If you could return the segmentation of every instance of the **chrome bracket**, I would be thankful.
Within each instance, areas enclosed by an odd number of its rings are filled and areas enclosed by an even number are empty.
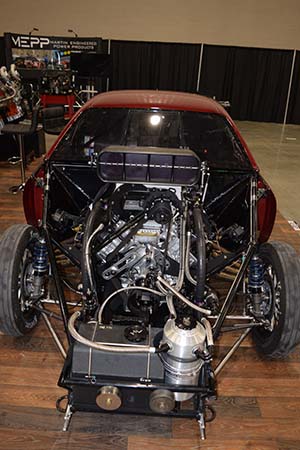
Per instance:
[[[201,440],[205,440],[206,439],[205,424],[205,420],[204,413],[199,413],[198,419],[197,419],[199,427],[200,435]]]
[[[68,430],[73,413],[72,408],[70,403],[68,403],[65,414],[64,418],[64,422],[62,431],[65,432]]]

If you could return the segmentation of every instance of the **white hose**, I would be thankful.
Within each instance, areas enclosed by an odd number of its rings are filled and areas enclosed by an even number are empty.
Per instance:
[[[157,278],[158,284],[157,282],[158,287],[162,284],[164,288],[168,289],[168,290],[176,296],[183,302],[185,303],[193,309],[206,315],[211,315],[211,310],[200,307],[197,305],[193,303],[185,297],[179,292],[163,278],[162,278],[159,274]]]
[[[16,68],[16,65],[15,64],[11,64],[10,68],[10,72],[11,74],[14,79],[20,82],[21,80],[20,74],[19,73]]]
[[[187,234],[186,250],[185,259],[185,273],[187,278],[193,285],[197,285],[197,283],[192,276],[190,272],[189,265],[189,259],[191,243],[191,234],[189,231]]]
[[[171,315],[175,318],[177,317],[176,308],[175,310],[173,299],[173,295],[172,295],[169,293],[167,293],[166,296],[166,300],[167,306]]]
[[[92,276],[92,274],[90,262],[90,246],[91,242],[96,234],[103,229],[104,226],[103,223],[100,223],[100,224],[94,231],[89,238],[87,242],[85,253],[86,263],[87,270],[90,283],[92,290],[94,290],[94,286]]]
[[[11,86],[9,86],[9,90],[10,88],[12,92],[12,94],[6,97],[0,99],[0,105],[13,99],[14,99],[17,93],[15,89]]]
[[[9,77],[6,66],[2,66],[0,69],[0,74],[1,78],[5,80],[5,81],[9,81]]]
[[[95,349],[98,350],[117,353],[155,353],[156,349],[157,348],[149,346],[142,345],[136,346],[138,345],[131,345],[129,344],[125,346],[121,344],[119,345],[115,343],[107,343],[95,342],[88,339],[84,337],[77,332],[75,328],[75,323],[81,314],[80,311],[76,311],[69,319],[68,328],[71,335],[75,340],[82,344]]]
[[[207,318],[202,317],[201,322],[204,326],[206,331],[207,340],[207,344],[208,346],[212,346],[214,345],[213,336],[211,325]]]

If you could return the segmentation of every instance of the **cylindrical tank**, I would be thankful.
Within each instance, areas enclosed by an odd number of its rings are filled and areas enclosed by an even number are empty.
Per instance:
[[[192,317],[188,316],[178,319],[169,319],[165,324],[162,343],[168,343],[170,350],[162,356],[165,370],[165,379],[166,383],[178,385],[197,385],[200,371],[203,363],[202,359],[197,358],[195,351],[198,350],[203,351],[205,348],[206,332],[204,327]],[[191,398],[194,394],[175,392],[175,401],[183,401]]]

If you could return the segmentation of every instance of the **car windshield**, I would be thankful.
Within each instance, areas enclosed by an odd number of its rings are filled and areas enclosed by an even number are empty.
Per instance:
[[[215,114],[186,111],[181,111],[145,109],[126,109],[110,108],[104,109],[96,108],[84,111],[64,137],[58,146],[52,158],[61,161],[82,161],[90,159],[92,155],[99,152],[104,148],[110,145],[116,145],[146,147],[176,148],[193,150],[202,161],[207,161],[211,168],[250,169],[251,165],[241,144],[225,117]]]

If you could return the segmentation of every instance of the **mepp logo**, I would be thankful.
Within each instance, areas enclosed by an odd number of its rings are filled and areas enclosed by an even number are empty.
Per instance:
[[[12,36],[12,41],[15,47],[22,48],[35,48],[37,47],[42,49],[46,46],[49,45],[50,41],[49,38],[44,37],[30,36],[18,36],[16,37]]]

